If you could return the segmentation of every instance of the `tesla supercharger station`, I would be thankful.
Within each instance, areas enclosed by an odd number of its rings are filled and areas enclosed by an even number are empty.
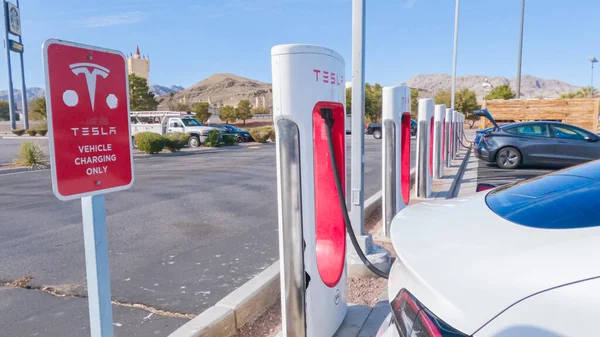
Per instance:
[[[458,145],[459,123],[458,119],[459,117],[459,112],[455,111],[453,111],[453,151],[452,158],[455,159],[458,153],[458,149],[459,143]]]
[[[452,132],[452,120],[453,114],[451,108],[447,108],[445,115],[445,128],[446,132],[445,137],[445,149],[444,151],[446,167],[451,167],[452,163],[452,139],[453,141]]]
[[[407,206],[410,200],[410,143],[411,137],[410,88],[406,86],[396,86],[392,87],[384,87],[382,91],[382,123],[383,127],[382,146],[382,217],[384,221],[384,234],[389,238],[391,221],[396,214]]]
[[[441,179],[444,175],[444,160],[443,162],[444,154],[443,156],[444,148],[443,149],[444,141],[444,137],[445,123],[444,123],[446,111],[446,104],[436,104],[434,112],[434,120],[433,155],[433,168],[434,170],[433,175],[435,179]]]
[[[419,99],[418,109],[417,151],[416,158],[417,167],[415,176],[417,197],[422,198],[426,198],[430,197],[432,189],[433,164],[432,160],[433,156],[433,149],[432,145],[433,141],[434,104],[434,100],[429,98],[430,99]]]
[[[331,133],[344,196],[345,194],[345,65],[342,57],[330,49],[308,45],[280,45],[272,48],[273,107],[274,122],[277,138],[277,167],[281,295],[282,299],[282,326],[283,336],[298,337],[331,337],[338,328],[346,315],[346,271],[345,267],[346,233],[331,163],[325,124],[322,115],[331,114],[334,119]]]

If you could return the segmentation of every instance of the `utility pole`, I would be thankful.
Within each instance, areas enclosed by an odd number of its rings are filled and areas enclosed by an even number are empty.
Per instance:
[[[351,218],[352,226],[356,236],[362,236],[364,228],[363,224],[364,184],[364,144],[365,86],[364,69],[365,71],[365,8],[366,0],[352,0],[352,93],[351,102],[352,124],[351,157],[351,189],[350,200]]]
[[[516,99],[520,99],[521,77],[522,52],[523,38],[524,16],[525,4],[525,0],[522,0],[521,16],[520,31],[519,51],[518,60],[517,86]]]
[[[457,56],[458,33],[459,21],[459,14],[460,0],[456,0],[455,7],[455,15],[454,38],[453,61],[452,85],[451,86],[451,108],[454,112],[455,104],[455,86],[456,78]]]
[[[590,93],[590,97],[593,98],[594,96],[593,77],[594,63],[597,63],[598,61],[594,56],[588,58],[591,63],[591,78]]]

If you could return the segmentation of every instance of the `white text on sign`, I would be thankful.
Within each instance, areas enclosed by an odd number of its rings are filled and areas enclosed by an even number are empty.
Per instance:
[[[93,145],[83,145],[77,146],[81,154],[92,154],[96,153],[101,152],[102,154],[78,157],[74,158],[74,163],[79,166],[80,165],[99,164],[103,163],[116,162],[117,160],[116,154],[106,153],[112,151],[112,144],[97,144]],[[108,166],[99,166],[95,167],[90,167],[86,168],[86,175],[93,175],[106,174],[108,170]]]

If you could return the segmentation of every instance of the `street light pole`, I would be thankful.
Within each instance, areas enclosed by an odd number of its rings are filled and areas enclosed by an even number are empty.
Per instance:
[[[459,12],[460,0],[456,0],[455,7],[455,16],[454,37],[453,60],[453,68],[451,88],[451,108],[454,112],[455,102],[455,86],[456,78],[457,56],[458,33],[459,19]]]
[[[594,56],[588,58],[591,63],[591,78],[590,93],[590,97],[593,98],[594,96],[593,77],[594,62],[595,63],[599,62],[598,61]]]
[[[365,8],[366,0],[352,0],[352,84],[351,111],[352,115],[351,158],[351,189],[350,198],[351,220],[352,226],[356,236],[362,236],[364,228],[363,223],[364,181],[364,146],[365,86],[364,70],[365,68]]]
[[[522,56],[523,34],[524,20],[525,0],[522,0],[521,16],[520,31],[519,51],[518,62],[517,86],[516,98],[518,99],[520,98],[521,78],[521,72]]]

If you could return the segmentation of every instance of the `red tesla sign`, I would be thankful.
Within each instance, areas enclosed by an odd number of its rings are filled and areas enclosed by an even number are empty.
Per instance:
[[[129,113],[129,106],[127,73],[124,55],[120,52],[68,42],[56,40],[47,40],[43,47],[46,84],[46,94],[53,190],[58,199],[65,200],[106,193],[130,188],[133,183],[133,165]]]

